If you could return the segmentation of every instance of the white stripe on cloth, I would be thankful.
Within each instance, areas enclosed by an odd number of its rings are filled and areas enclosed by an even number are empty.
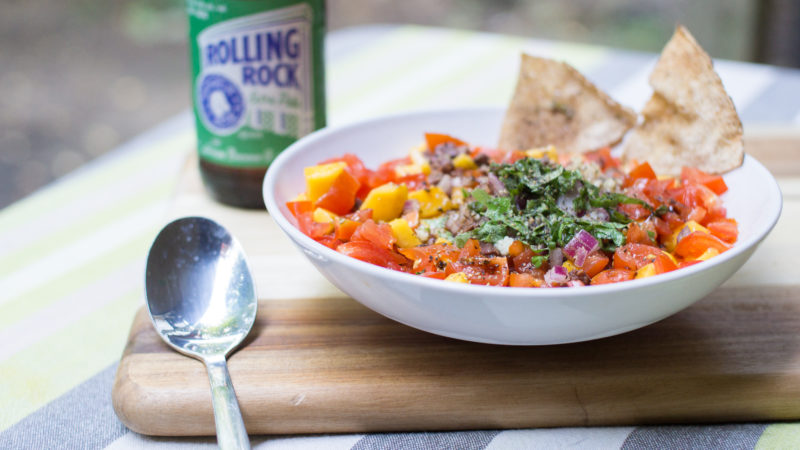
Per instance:
[[[0,348],[0,363],[16,353],[58,332],[104,305],[116,300],[122,294],[141,287],[144,270],[144,260],[140,259],[128,264],[45,307],[31,315],[14,323],[5,329],[0,330],[0,342],[4,343]]]
[[[259,444],[253,443],[252,448],[258,450],[350,450],[364,435],[348,434],[350,435],[312,436],[288,437],[274,437],[268,438]]]
[[[257,436],[251,436],[251,447],[255,450],[350,450],[364,435],[332,435],[328,436],[269,437]],[[156,450],[207,449],[217,449],[216,439],[212,437],[186,438],[164,437],[152,437],[139,434],[130,431],[104,448],[108,450],[135,450],[139,449]]]
[[[71,270],[75,267],[96,260],[111,250],[137,236],[158,222],[166,213],[164,203],[156,203],[145,207],[113,223],[108,226],[80,239],[53,253],[33,263],[11,273],[0,279],[0,292],[4,293],[0,299],[0,305],[31,290],[47,284],[49,280],[53,279]]]
[[[379,86],[358,102],[350,102],[331,114],[332,124],[337,125],[363,119],[375,114],[381,114],[399,102],[415,96],[415,93],[427,86],[434,85],[475,64],[475,60],[483,57],[494,49],[492,42],[485,39],[481,36],[477,35],[466,39],[460,47],[427,64],[412,67],[403,78],[402,82],[391,86]],[[426,104],[430,107],[435,105]]]
[[[518,449],[524,448],[530,450],[542,449],[543,450],[569,448],[613,449],[618,450],[635,427],[604,427],[600,428],[558,428],[502,431],[494,438],[484,450]]]

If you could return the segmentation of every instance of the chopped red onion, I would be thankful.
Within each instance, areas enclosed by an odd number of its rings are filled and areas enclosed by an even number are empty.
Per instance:
[[[563,252],[572,259],[573,263],[578,267],[582,267],[588,254],[597,249],[599,245],[598,241],[589,233],[581,229],[563,249]]]
[[[572,280],[567,283],[568,288],[569,287],[574,287],[585,286],[585,283],[579,280]]]
[[[544,278],[546,284],[551,287],[557,285],[562,285],[568,281],[568,274],[566,269],[562,266],[553,266],[550,270],[545,273]]]

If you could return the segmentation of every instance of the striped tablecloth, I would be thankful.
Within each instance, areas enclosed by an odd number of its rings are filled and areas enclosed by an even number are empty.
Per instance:
[[[143,268],[148,247],[163,223],[179,170],[195,137],[188,111],[31,196],[0,211],[0,448],[166,448],[214,446],[214,439],[170,439],[145,437],[129,431],[117,420],[110,402],[111,384],[135,309],[143,304]],[[396,27],[363,27],[331,33],[327,42],[329,122],[333,126],[377,115],[415,109],[506,104],[514,87],[520,51],[557,58],[570,63],[622,103],[639,109],[651,93],[646,80],[657,55],[481,33],[409,26]],[[377,448],[554,448],[571,446],[593,448],[634,448],[649,447],[800,448],[800,423],[554,429],[291,437],[253,437],[254,448],[372,449]],[[747,127],[760,124],[800,126],[800,71],[726,61],[715,61],[717,69]]]

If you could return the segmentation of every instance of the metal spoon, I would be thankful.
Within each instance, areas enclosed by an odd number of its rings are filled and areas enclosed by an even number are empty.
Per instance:
[[[207,368],[211,389],[218,444],[223,449],[250,449],[249,441],[227,367],[226,357],[248,334],[254,322],[257,308],[257,298],[252,277],[243,251],[237,240],[224,228],[212,220],[200,217],[187,217],[172,222],[164,227],[151,246],[147,262],[145,279],[147,306],[154,325],[164,341],[177,351],[201,360]]]

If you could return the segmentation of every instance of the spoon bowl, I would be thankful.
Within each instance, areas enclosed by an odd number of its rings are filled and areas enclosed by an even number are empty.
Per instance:
[[[155,328],[164,341],[177,351],[200,360],[206,365],[209,374],[219,446],[223,448],[249,448],[248,439],[226,364],[226,356],[242,342],[252,328],[257,310],[257,297],[251,272],[241,245],[224,227],[209,219],[200,217],[188,217],[176,220],[165,226],[153,242],[148,256],[145,280],[147,308]]]

